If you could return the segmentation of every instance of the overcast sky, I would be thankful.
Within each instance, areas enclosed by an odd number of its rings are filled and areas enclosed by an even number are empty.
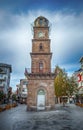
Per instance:
[[[11,64],[12,66],[11,82],[10,83],[14,90],[16,89],[16,84],[19,84],[21,78],[25,78],[24,74],[25,68],[25,67],[30,69],[31,65],[30,53],[32,49],[32,40],[33,36],[32,29],[31,25],[38,16],[43,16],[47,18],[50,21],[51,25],[50,37],[51,41],[51,51],[53,52],[52,59],[52,68],[54,68],[57,64],[61,67],[66,69],[66,72],[70,75],[75,71],[79,69],[80,65],[79,61],[80,59],[83,55],[83,0],[41,0],[43,1],[37,0],[0,0],[0,62],[3,63]]]

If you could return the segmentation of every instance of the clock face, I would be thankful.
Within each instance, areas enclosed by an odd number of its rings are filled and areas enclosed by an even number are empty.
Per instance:
[[[45,35],[45,33],[43,32],[38,32],[38,36],[39,38],[43,38]]]

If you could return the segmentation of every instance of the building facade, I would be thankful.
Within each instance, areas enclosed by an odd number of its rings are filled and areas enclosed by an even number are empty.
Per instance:
[[[32,48],[32,52],[30,53],[31,59],[31,72],[28,72],[27,68],[25,71],[25,76],[27,77],[28,81],[28,91],[27,106],[28,110],[45,110],[54,108],[55,104],[54,83],[55,73],[52,73],[51,70],[51,62],[52,54],[50,48],[49,30],[49,22],[45,17],[39,16],[34,22],[33,27],[33,31]]]
[[[27,101],[28,91],[27,86],[28,82],[27,79],[21,79],[20,82],[20,84],[16,85],[17,87],[17,99],[18,99],[20,103],[26,103]]]
[[[3,94],[8,94],[8,93],[10,86],[10,73],[12,72],[12,68],[11,65],[0,63],[0,91],[3,91],[5,93]]]
[[[74,76],[78,85],[78,93],[79,101],[83,103],[83,57],[81,57],[80,60],[80,67],[81,65],[80,70],[79,68],[76,72],[75,70]]]

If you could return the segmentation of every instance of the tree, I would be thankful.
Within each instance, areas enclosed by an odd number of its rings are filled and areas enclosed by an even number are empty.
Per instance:
[[[76,94],[78,90],[77,87],[77,85],[73,76],[69,78],[67,75],[67,72],[66,74],[65,69],[62,69],[58,66],[56,66],[55,71],[56,75],[57,75],[54,81],[55,93],[55,94],[57,98],[65,97],[70,97],[71,96],[72,98],[72,95]],[[62,98],[63,100],[64,103],[64,99]]]
[[[2,103],[4,99],[5,93],[4,95],[3,91],[0,91],[0,102]]]
[[[15,101],[17,100],[17,98],[16,94],[13,94],[12,96],[12,100]]]
[[[12,88],[10,86],[8,89],[7,98],[8,104],[9,102],[9,101],[11,97],[12,92]]]
[[[67,91],[68,96],[71,96],[77,94],[78,91],[77,86],[78,86],[73,76],[71,76],[68,80],[68,91],[67,89],[68,93]]]
[[[68,77],[67,74],[64,69],[62,69],[58,66],[56,66],[55,72],[57,75],[54,81],[55,93],[56,97],[59,98],[66,96],[67,96],[67,89],[68,85],[67,87],[68,82],[66,81],[68,81]],[[64,101],[63,100],[63,102],[64,102]]]

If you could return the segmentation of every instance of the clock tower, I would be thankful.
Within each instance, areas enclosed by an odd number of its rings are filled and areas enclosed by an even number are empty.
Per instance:
[[[33,32],[32,47],[32,52],[30,53],[31,57],[31,70],[30,74],[26,69],[25,74],[28,80],[28,84],[27,89],[28,87],[27,105],[28,110],[42,110],[46,109],[46,110],[54,108],[55,103],[54,92],[54,83],[55,73],[52,73],[51,70],[51,60],[52,54],[50,50],[50,46],[49,31],[49,22],[45,17],[39,16],[34,22],[33,28]]]

